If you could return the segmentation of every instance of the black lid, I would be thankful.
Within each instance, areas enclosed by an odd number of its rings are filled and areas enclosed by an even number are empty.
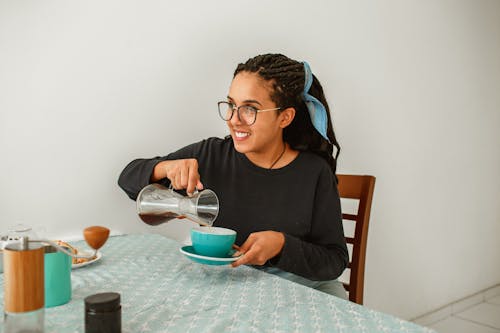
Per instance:
[[[85,305],[85,311],[108,312],[116,310],[120,305],[120,294],[113,292],[107,292],[105,293],[101,293],[88,296],[84,299]]]

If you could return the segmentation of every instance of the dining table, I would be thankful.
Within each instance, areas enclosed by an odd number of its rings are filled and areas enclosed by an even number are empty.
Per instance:
[[[72,296],[67,304],[45,309],[45,332],[85,332],[84,298],[97,293],[115,292],[120,294],[121,304],[122,332],[138,333],[143,332],[310,332],[405,332],[422,333],[435,331],[410,322],[284,279],[275,275],[264,272],[251,266],[207,265],[195,262],[179,251],[183,244],[159,234],[150,233],[112,236],[99,251],[99,259],[74,269],[71,274]],[[4,294],[4,276],[0,273],[0,306],[3,314]],[[78,248],[87,248],[84,240],[70,243]],[[0,316],[0,327],[3,327],[3,316]]]

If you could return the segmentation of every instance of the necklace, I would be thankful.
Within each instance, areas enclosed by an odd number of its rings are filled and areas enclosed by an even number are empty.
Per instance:
[[[286,144],[285,142],[283,150],[276,160],[273,162],[269,168],[269,170],[273,168],[276,163],[281,159],[284,154],[286,150]]]

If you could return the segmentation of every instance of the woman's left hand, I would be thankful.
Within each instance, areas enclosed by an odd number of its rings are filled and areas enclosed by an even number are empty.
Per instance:
[[[283,233],[274,231],[263,231],[259,232],[251,233],[247,239],[241,247],[235,246],[236,250],[244,255],[239,259],[231,264],[235,267],[245,264],[256,265],[263,265],[270,259],[274,257],[280,253],[284,245],[285,239]],[[234,254],[238,256],[238,253]]]

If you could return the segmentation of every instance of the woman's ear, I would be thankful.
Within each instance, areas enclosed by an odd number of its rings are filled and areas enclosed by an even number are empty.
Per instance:
[[[291,107],[289,107],[282,111],[279,115],[281,119],[280,120],[280,127],[283,128],[287,127],[293,120],[295,116],[296,110],[295,112],[295,108]]]

